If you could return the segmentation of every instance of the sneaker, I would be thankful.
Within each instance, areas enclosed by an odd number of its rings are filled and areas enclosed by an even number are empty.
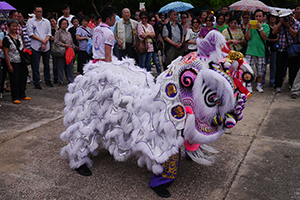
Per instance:
[[[30,83],[30,76],[27,76],[27,83]]]
[[[25,98],[20,98],[20,100],[31,100],[31,97],[23,97]]]
[[[292,99],[297,99],[297,94],[296,93],[292,93],[291,96]]]
[[[14,100],[13,103],[16,104],[20,104],[21,103],[20,100]]]
[[[246,87],[249,92],[252,93],[253,91],[252,90],[252,86],[248,86]]]
[[[63,83],[59,83],[60,88],[61,87],[65,85]]]
[[[53,87],[53,83],[52,85],[51,81],[46,81],[46,85],[49,87]]]
[[[263,93],[263,91],[262,87],[257,85],[256,88],[256,89],[259,93]]]
[[[36,90],[37,89],[42,90],[42,86],[41,88],[40,84],[34,84]]]
[[[281,93],[281,88],[280,87],[276,87],[276,93]]]

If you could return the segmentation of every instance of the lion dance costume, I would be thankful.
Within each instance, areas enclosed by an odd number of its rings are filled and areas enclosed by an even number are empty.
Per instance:
[[[96,155],[100,144],[109,151],[117,161],[124,161],[134,155],[138,157],[138,166],[145,166],[154,173],[150,182],[151,187],[170,184],[175,178],[180,160],[180,147],[184,144],[186,156],[198,163],[208,165],[213,164],[213,157],[206,155],[201,151],[206,150],[213,153],[218,152],[207,145],[213,142],[225,132],[226,128],[232,128],[243,116],[242,111],[249,95],[243,86],[243,81],[249,81],[254,72],[240,59],[222,62],[223,58],[221,48],[226,42],[223,36],[218,31],[211,31],[205,38],[197,40],[198,51],[176,59],[169,65],[167,70],[157,77],[156,82],[151,74],[135,65],[133,59],[125,59],[121,61],[88,63],[84,68],[84,75],[78,75],[73,83],[69,84],[68,88],[69,92],[65,95],[64,124],[67,128],[61,135],[61,139],[69,142],[61,151],[61,155],[70,160],[70,167],[75,169],[83,165],[93,166],[89,154]],[[242,93],[238,87],[242,88]]]

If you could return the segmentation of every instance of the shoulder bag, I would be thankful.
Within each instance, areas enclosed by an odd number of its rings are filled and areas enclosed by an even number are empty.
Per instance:
[[[300,55],[300,44],[289,44],[289,43],[286,30],[284,30],[285,35],[287,44],[287,49],[288,57],[291,58],[296,57]]]
[[[136,34],[136,49],[137,53],[142,54],[147,53],[148,47],[148,42],[146,38],[144,40],[140,40],[138,36],[138,34]],[[142,25],[141,23],[141,25],[144,30],[144,32],[146,32],[144,27]]]
[[[227,30],[230,36],[231,40],[233,40],[233,38],[229,29],[228,27]],[[236,47],[237,46],[233,45],[234,50],[237,51]]]
[[[51,47],[51,51],[50,52],[52,56],[57,57],[64,57],[65,55],[66,48],[62,46],[58,46],[54,45]],[[60,32],[59,34],[59,38],[61,38],[60,36]]]
[[[19,53],[21,58],[21,62],[25,65],[26,65],[26,66],[31,64],[31,60],[30,56],[28,52],[24,52],[19,49],[15,41],[11,36],[11,35],[8,34],[8,36],[9,36],[11,40],[14,44]]]
[[[256,29],[265,47],[265,56],[268,60],[271,56],[271,52],[270,47],[266,44],[265,40],[262,39],[264,38],[262,38],[258,29]]]

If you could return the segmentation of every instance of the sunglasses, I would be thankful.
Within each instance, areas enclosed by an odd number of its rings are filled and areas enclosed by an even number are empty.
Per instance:
[[[180,17],[184,19],[188,17]]]
[[[155,22],[155,20],[150,20],[150,22]]]

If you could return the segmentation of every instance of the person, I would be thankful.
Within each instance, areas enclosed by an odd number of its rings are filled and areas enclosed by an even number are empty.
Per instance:
[[[34,83],[35,89],[43,89],[40,85],[40,76],[39,71],[40,57],[44,58],[43,59],[44,71],[44,77],[46,85],[50,87],[53,87],[50,76],[50,68],[49,64],[50,56],[50,42],[49,42],[51,35],[51,27],[50,22],[46,19],[42,17],[43,10],[41,6],[39,5],[35,5],[33,11],[35,15],[35,17],[28,20],[27,24],[27,28],[28,34],[31,38],[31,45],[32,57],[31,55],[32,63],[33,83]]]
[[[64,18],[68,20],[68,23],[69,25],[67,29],[68,31],[73,25],[71,22],[72,18],[75,17],[74,15],[70,14],[70,8],[68,4],[64,4],[62,7],[62,10],[63,14],[59,19],[58,17],[57,23],[59,27],[59,21]]]
[[[258,9],[254,12],[255,20],[257,20],[257,29],[251,29],[250,27],[250,23],[248,23],[245,37],[248,41],[248,45],[246,53],[246,57],[245,57],[251,67],[254,68],[256,65],[257,79],[257,83],[256,90],[261,93],[263,92],[262,86],[261,86],[264,70],[265,72],[265,46],[263,40],[266,40],[270,32],[269,25],[263,22],[262,23],[263,15],[263,11],[259,9]],[[247,86],[248,91],[252,93],[252,89],[251,84],[250,82]]]
[[[154,50],[152,56],[153,61],[156,67],[157,74],[158,76],[161,72],[161,67],[159,58],[158,51],[162,51],[163,49],[163,40],[157,23],[157,19],[155,15],[151,15],[150,17],[149,15],[149,23],[153,28],[155,33],[155,37],[153,39],[152,37],[153,41]]]
[[[206,19],[208,15],[207,16],[207,12],[208,11],[204,10],[202,12],[201,10],[200,18],[201,24],[203,27],[206,26]]]
[[[16,10],[11,10],[9,13],[9,14],[8,18],[10,19],[14,19],[18,20],[18,11]],[[8,28],[7,21],[3,23],[2,23],[0,27],[1,32],[9,31],[8,30]],[[21,36],[22,39],[23,37],[23,33],[22,28],[20,24],[18,24],[17,29],[17,34]]]
[[[197,50],[196,38],[198,37],[200,30],[200,22],[199,18],[195,17],[192,20],[192,27],[189,29],[188,30],[187,34],[185,39],[188,45],[188,49],[189,53],[192,52],[198,51]]]
[[[116,39],[114,39],[113,54],[114,55],[118,58],[119,58],[119,51],[118,44]],[[111,30],[114,34],[114,31],[116,24],[120,19],[120,18],[117,14],[115,18],[116,19],[114,25],[110,27]],[[113,7],[112,3],[108,2],[110,3],[106,3],[104,7]]]
[[[266,65],[269,64],[270,70],[269,86],[272,87],[276,86],[275,85],[275,80],[276,66],[276,62],[277,48],[274,46],[277,44],[278,40],[278,34],[273,34],[272,32],[276,25],[276,24],[278,17],[278,13],[276,10],[272,10],[270,13],[268,21],[268,24],[270,28],[270,33],[267,39],[267,44],[269,47],[271,51],[271,55],[269,59],[266,60]],[[265,70],[263,79],[262,84],[266,83],[265,82],[266,70]]]
[[[29,36],[28,37],[26,22],[24,20],[24,16],[22,11],[19,11],[18,14],[18,20],[19,24],[22,28],[22,32],[25,46],[26,49],[30,49],[30,44],[31,40]]]
[[[59,22],[59,29],[60,30],[56,31],[54,39],[54,45],[57,46],[61,46],[66,48],[71,47],[73,50],[75,47],[72,37],[70,32],[67,31],[67,27],[69,26],[68,22],[69,23],[67,19],[62,18]],[[73,76],[73,63],[75,62],[71,62],[68,66],[65,59],[65,57],[57,57],[58,75],[59,86],[63,86],[64,84],[64,76],[63,78],[64,70],[69,83],[72,83],[74,79]]]
[[[169,12],[169,18],[170,18],[169,22],[164,25],[163,30],[162,36],[163,36],[165,43],[165,51],[166,59],[164,63],[165,70],[167,66],[176,58],[183,55],[183,49],[182,47],[184,39],[183,29],[181,25],[177,22],[177,19],[178,13],[172,10],[170,11]]]
[[[140,53],[138,57],[139,59],[139,66],[142,68],[146,68],[147,71],[151,71],[151,60],[154,49],[153,44],[153,38],[155,37],[155,33],[153,28],[150,24],[146,23],[148,22],[148,13],[145,11],[141,11],[140,14],[139,18],[143,21],[142,22],[138,24],[138,36],[140,40],[146,40],[148,43],[148,48],[146,53],[141,54]]]
[[[129,9],[125,7],[122,11],[122,15],[123,19],[119,20],[116,24],[115,28],[114,29],[114,35],[118,45],[119,51],[119,60],[122,60],[123,57],[127,56],[136,60],[137,60],[137,55],[135,51],[136,41],[135,36],[138,22],[132,19],[130,19],[131,14]]]
[[[182,12],[180,18],[181,16],[181,25],[183,29],[184,35],[185,37],[190,26],[188,23],[188,13],[186,12]],[[183,47],[184,55],[188,54],[188,45],[185,41],[184,39]]]
[[[227,42],[228,43],[231,50],[240,51],[241,51],[242,47],[241,44],[245,43],[244,35],[241,30],[237,28],[237,19],[233,16],[231,16],[229,20],[229,24],[230,26],[223,31],[222,34],[225,38]]]
[[[141,19],[139,17],[141,10],[136,10],[135,13],[134,17],[137,22],[141,22]]]
[[[83,11],[82,10],[80,11],[76,14],[76,17],[80,22],[81,20],[84,15]]]
[[[110,28],[110,26],[114,26],[116,19],[116,15],[115,8],[111,6],[107,6],[102,9],[101,13],[102,21],[98,27],[96,27],[92,37],[93,43],[93,62],[101,61],[110,62],[112,61],[112,52],[114,44],[114,35]]]
[[[96,26],[94,28],[98,26],[101,22],[102,20],[100,15],[97,15],[95,19],[95,24]],[[93,29],[92,28],[92,30],[93,30]]]
[[[90,16],[90,17],[87,27],[91,29],[91,30],[96,27],[95,21],[96,19],[96,15],[92,13]]]
[[[54,39],[55,33],[58,29],[57,22],[55,18],[54,17],[50,17],[51,33],[50,41],[50,45],[51,47],[54,46]],[[58,72],[57,61],[57,57],[53,56],[52,55],[53,67],[53,83],[58,83]]]
[[[222,31],[228,28],[229,26],[225,24],[225,18],[223,13],[219,13],[216,18],[217,24],[213,26],[214,28],[218,29],[220,33],[224,32]]]
[[[83,16],[85,17],[82,17],[82,25],[76,29],[76,40],[78,41],[79,45],[78,60],[78,64],[77,71],[79,74],[83,74],[83,65],[87,63],[89,60],[89,56],[87,52],[87,46],[89,38],[91,38],[92,32],[92,30],[88,27],[87,26],[89,22],[89,18],[87,16]]]
[[[11,86],[11,92],[12,102],[15,104],[21,104],[20,100],[30,100],[31,98],[26,96],[25,92],[26,86],[26,80],[28,72],[27,66],[23,64],[21,58],[20,51],[22,51],[24,47],[23,42],[21,38],[17,33],[18,21],[15,19],[10,19],[7,21],[7,25],[9,29],[8,34],[4,37],[3,42],[3,49],[5,57],[5,60],[7,64],[9,73],[9,77]]]
[[[30,49],[30,44],[31,40],[27,32],[27,28],[26,23],[24,20],[23,13],[24,12],[20,11],[18,13],[18,21],[22,28],[23,37],[25,48],[26,49]],[[28,73],[27,76],[27,83],[30,83],[30,77]]]
[[[71,20],[71,22],[73,25],[74,26],[68,29],[68,30],[71,34],[73,42],[75,46],[74,50],[75,56],[74,64],[76,62],[76,58],[78,58],[79,47],[79,43],[77,39],[76,38],[76,31],[79,26],[79,21],[77,17],[73,17]],[[77,69],[77,73],[80,74],[80,73]],[[77,66],[78,68],[78,65]]]
[[[213,18],[212,16],[208,16],[205,21],[206,22],[206,26],[201,28],[200,33],[199,31],[199,36],[200,38],[204,38],[209,32],[213,30],[217,30],[218,32],[218,29],[217,29],[212,26],[213,24]]]
[[[221,13],[225,14],[225,13],[229,11],[229,6],[225,5],[224,4],[221,8]]]
[[[7,74],[8,70],[6,63],[6,62],[3,63],[2,78],[0,88],[0,95],[1,97],[4,91],[4,86],[5,80],[6,82],[6,87],[5,91],[10,92],[10,84],[8,79],[6,80]],[[8,18],[10,19],[14,19],[18,20],[18,11],[16,10],[10,10]],[[5,33],[9,31],[8,30],[7,21],[3,23],[2,23],[0,27],[1,32]],[[17,29],[17,34],[21,36],[22,40],[23,38],[23,33],[22,28],[20,24],[18,24]],[[4,35],[2,35],[2,40],[4,37]],[[4,57],[4,55],[2,53],[3,59]],[[4,61],[4,59],[2,60]]]
[[[229,18],[231,17],[231,13],[232,12],[228,11],[224,14],[225,20],[225,24],[229,26]]]
[[[240,25],[240,29],[241,29],[243,34],[245,35],[246,33],[247,26],[249,22],[250,16],[250,12],[248,11],[243,11],[242,14],[241,13],[243,23]],[[241,53],[243,53],[245,55],[247,49],[248,43],[248,42],[245,37],[245,42],[246,43],[242,44],[242,48]]]
[[[1,45],[0,54],[1,63],[0,68],[0,100],[3,96],[5,87],[4,89],[4,86],[5,82],[8,72],[8,67],[6,63],[2,47],[3,47],[3,40],[6,34],[7,36],[8,32],[9,31],[4,31],[6,32],[0,32],[0,47]]]
[[[293,85],[291,89],[291,98],[296,99],[298,96],[300,92],[300,70],[298,70],[297,74],[293,83]],[[300,19],[300,4],[297,4],[295,8],[295,13],[294,17],[298,22]],[[300,35],[298,31],[298,39],[300,43]]]
[[[289,9],[287,9],[279,12],[279,21],[271,33],[275,34],[279,34],[278,42],[279,46],[278,51],[277,49],[276,64],[275,85],[275,89],[276,93],[281,93],[281,89],[283,81],[283,75],[285,72],[285,67],[288,66],[289,68],[289,86],[291,89],[299,68],[299,61],[298,57],[293,57],[289,58],[288,56],[287,49],[288,45],[298,43],[297,35],[300,27],[300,22],[296,20],[292,17],[293,12]]]

